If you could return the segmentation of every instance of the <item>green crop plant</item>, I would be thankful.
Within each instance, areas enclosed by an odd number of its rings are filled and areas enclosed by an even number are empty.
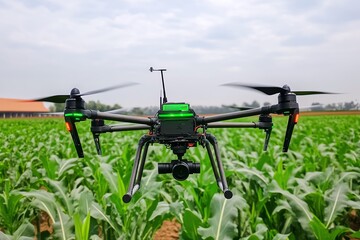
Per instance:
[[[360,115],[331,116],[302,116],[295,128],[289,153],[282,153],[281,148],[287,119],[273,117],[274,126],[267,153],[261,150],[265,135],[261,130],[249,129],[208,129],[218,140],[229,186],[234,192],[234,199],[227,200],[219,193],[206,151],[200,146],[190,149],[184,158],[201,163],[201,173],[190,177],[185,181],[176,181],[169,175],[157,175],[156,162],[171,162],[173,157],[171,151],[161,146],[150,146],[140,189],[129,204],[125,204],[120,200],[127,189],[138,139],[143,132],[126,132],[100,135],[104,156],[97,156],[88,122],[79,122],[78,127],[85,154],[84,159],[78,159],[71,138],[65,128],[63,119],[1,119],[0,145],[0,239],[60,239],[151,239],[164,220],[175,218],[181,225],[180,239],[341,239],[346,236],[359,237],[360,233],[352,225],[356,224],[349,216],[350,211],[360,220]],[[53,231],[46,234],[40,232],[40,224],[45,213]]]

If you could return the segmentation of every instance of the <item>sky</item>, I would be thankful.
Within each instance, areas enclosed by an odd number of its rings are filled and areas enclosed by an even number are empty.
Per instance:
[[[160,72],[149,72],[149,67],[168,69],[164,72],[168,101],[173,102],[186,102],[192,105],[204,105],[239,104],[255,101],[277,103],[277,95],[268,96],[252,90],[220,86],[227,83],[261,84],[275,86],[289,85],[292,90],[310,90],[342,93],[333,95],[298,96],[299,107],[310,105],[314,102],[329,103],[360,100],[360,0],[275,0],[271,1],[251,0],[171,0],[110,0],[106,1],[90,0],[0,0],[0,97],[30,99],[59,94],[68,94],[74,86],[84,92],[134,81],[139,84],[130,87],[85,97],[84,100],[98,100],[107,104],[117,103],[126,108],[135,107],[158,106],[161,89]]]

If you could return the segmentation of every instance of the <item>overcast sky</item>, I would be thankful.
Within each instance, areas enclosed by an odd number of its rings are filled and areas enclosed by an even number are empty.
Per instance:
[[[308,105],[314,102],[326,103],[348,101],[360,101],[360,0],[277,0],[271,1],[249,0],[174,0],[170,1],[154,0],[103,1],[95,0],[0,0],[0,97],[23,98],[34,98],[57,94],[66,94],[75,86],[83,92],[128,82],[138,82],[138,85],[84,98],[88,100],[99,100],[108,104],[118,103],[124,107],[158,105],[161,86],[159,73],[149,73],[149,67],[166,68],[165,76],[168,99],[175,102],[187,102],[193,105],[218,105],[258,101],[276,103],[278,97],[265,95],[244,89],[234,89],[219,85],[232,82],[262,84],[280,86],[287,84],[294,90],[315,90],[345,93],[340,95],[297,97],[300,105]]]

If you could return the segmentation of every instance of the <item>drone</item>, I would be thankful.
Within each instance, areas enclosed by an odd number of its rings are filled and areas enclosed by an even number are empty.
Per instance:
[[[271,114],[280,114],[288,117],[288,121],[282,150],[287,153],[294,128],[299,118],[299,105],[296,100],[296,95],[332,94],[328,92],[308,91],[291,91],[289,86],[285,85],[283,87],[263,86],[235,83],[223,84],[226,86],[248,88],[270,95],[278,94],[278,104],[249,109],[241,109],[236,111],[208,116],[198,116],[188,103],[182,102],[168,102],[165,88],[164,75],[165,69],[155,69],[151,67],[149,72],[160,72],[161,76],[163,95],[160,99],[160,108],[153,117],[134,116],[107,112],[101,112],[97,110],[86,109],[82,96],[108,91],[133,85],[133,83],[124,84],[80,94],[78,88],[73,88],[69,95],[58,95],[36,99],[34,101],[65,102],[64,116],[67,129],[70,133],[75,146],[78,157],[83,158],[84,154],[76,126],[76,123],[90,119],[92,133],[98,155],[102,154],[100,139],[100,134],[111,132],[146,130],[148,131],[139,139],[128,188],[122,199],[124,203],[129,203],[136,192],[139,190],[148,150],[150,144],[162,144],[172,150],[177,159],[166,163],[158,163],[158,174],[171,174],[177,180],[182,181],[187,179],[190,174],[200,173],[200,164],[183,158],[189,148],[200,146],[206,148],[217,185],[226,199],[231,199],[233,194],[228,185],[223,168],[218,142],[214,135],[206,131],[212,128],[257,128],[265,131],[265,138],[263,150],[267,150],[268,145],[273,125]],[[258,122],[225,122],[225,120],[236,119],[259,115]],[[105,120],[131,123],[131,125],[118,124],[106,125]]]

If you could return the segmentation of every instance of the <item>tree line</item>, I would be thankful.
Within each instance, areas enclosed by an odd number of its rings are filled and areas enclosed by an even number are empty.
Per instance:
[[[88,109],[98,110],[104,112],[102,111],[107,111],[121,109],[121,107],[119,104],[109,105],[101,103],[98,99],[98,101],[90,101],[86,102],[85,107]],[[52,112],[60,112],[64,111],[65,105],[64,103],[55,103],[54,105],[50,106],[49,111]]]
[[[198,114],[215,114],[224,113],[237,110],[244,107],[247,108],[256,108],[262,106],[267,106],[272,104],[269,102],[264,102],[262,105],[256,101],[250,102],[252,103],[245,102],[241,105],[231,104],[233,105],[213,106],[190,106]],[[356,110],[360,110],[359,102],[358,104],[353,101],[349,102],[327,104],[322,104],[317,102],[313,103],[308,110],[311,111],[339,111]],[[104,104],[99,101],[87,101],[86,104],[86,108],[89,109],[98,110],[103,112],[106,111],[117,110],[122,109],[121,105],[117,104],[111,105]],[[153,106],[149,107],[135,107],[126,111],[125,110],[121,112],[122,114],[143,115],[153,115],[159,110],[159,106]],[[56,103],[49,108],[50,112],[60,112],[64,111],[64,103]]]

